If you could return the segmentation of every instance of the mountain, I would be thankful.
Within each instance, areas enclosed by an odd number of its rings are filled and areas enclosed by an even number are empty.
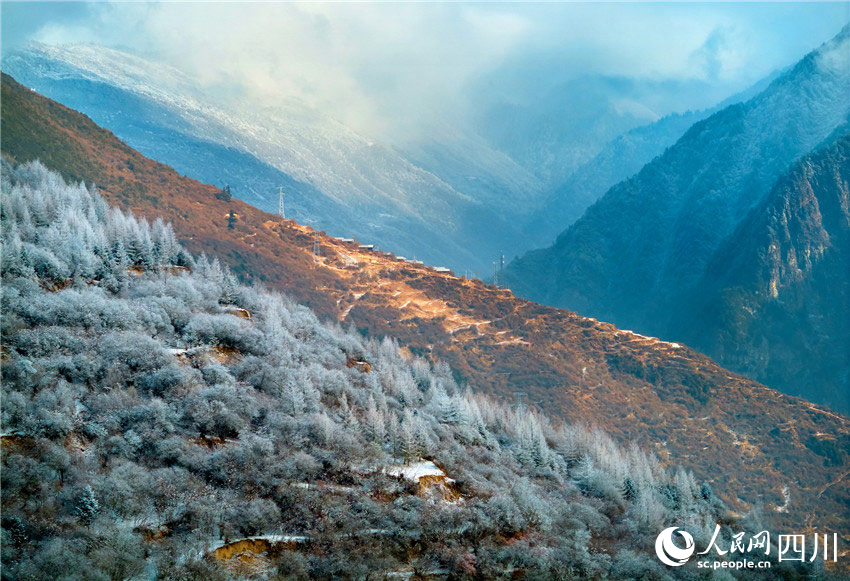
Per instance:
[[[437,579],[515,576],[557,578],[597,576],[629,580],[636,574],[665,576],[652,551],[656,531],[683,522],[700,542],[708,544],[716,522],[740,524],[692,474],[663,468],[653,455],[619,446],[597,428],[552,423],[539,413],[460,390],[448,368],[405,353],[391,340],[369,339],[318,320],[313,313],[279,294],[240,285],[217,261],[192,257],[176,243],[172,228],[158,219],[153,224],[109,207],[98,194],[32,162],[15,166],[2,159],[3,404],[2,427],[3,574],[6,579],[249,579],[273,577],[311,579],[413,576]],[[773,558],[771,580],[795,570]]]
[[[519,71],[497,69],[476,83],[472,93],[484,95],[482,107],[474,123],[477,132],[497,149],[506,153],[519,164],[533,172],[551,190],[565,181],[567,177],[598,153],[606,143],[632,129],[657,120],[667,112],[664,105],[652,103],[651,94],[666,92],[658,84],[621,77],[590,75],[569,79],[548,78],[552,70],[543,78],[538,78],[535,71],[528,71],[526,62]],[[527,94],[499,96],[500,78],[506,75],[513,80],[508,86],[528,86]]]
[[[394,338],[409,352],[449,364],[462,388],[535,407],[555,419],[601,426],[614,438],[656,452],[664,464],[691,468],[698,479],[709,481],[716,494],[741,514],[764,505],[763,517],[777,530],[796,530],[813,521],[830,530],[846,531],[850,497],[843,483],[850,460],[850,424],[845,417],[798,398],[783,394],[726,370],[688,347],[635,334],[565,310],[542,306],[513,296],[511,292],[346,242],[261,211],[235,199],[227,201],[216,198],[218,188],[199,183],[137,153],[84,116],[36,94],[4,75],[2,85],[3,154],[19,163],[37,158],[67,178],[95,184],[108,203],[142,217],[167,219],[189,252],[215,255],[241,278],[284,291],[325,319],[355,326],[362,335]],[[232,229],[226,225],[231,211],[236,219]]]
[[[535,240],[541,246],[550,244],[563,230],[581,217],[583,213],[611,187],[633,175],[675,143],[691,126],[728,106],[748,100],[766,88],[779,73],[775,73],[766,77],[746,90],[726,99],[719,104],[708,109],[667,115],[651,123],[634,128],[608,142],[591,160],[578,167],[569,177],[550,192],[541,207],[534,211],[523,228],[524,233]]]
[[[494,149],[472,131],[434,122],[432,131],[428,135],[398,143],[394,146],[408,159],[420,167],[437,175],[457,190],[464,192],[499,214],[500,218],[510,223],[514,223],[539,205],[546,189],[545,184],[528,169],[520,165],[506,154]],[[529,247],[522,236],[517,236],[521,245]]]
[[[766,199],[754,209],[723,243],[708,264],[705,275],[683,309],[693,315],[675,333],[730,368],[791,394],[804,396],[846,413],[850,411],[850,284],[850,130],[813,154],[805,157],[777,182]]]
[[[631,178],[613,187],[549,248],[531,252],[508,265],[506,283],[519,294],[547,304],[563,306],[645,333],[674,339],[693,313],[682,306],[684,298],[698,291],[712,257],[752,211],[765,200],[776,181],[801,156],[809,153],[849,119],[850,105],[847,96],[850,85],[850,27],[845,27],[840,34],[773,81],[763,92],[744,103],[729,107],[694,125],[677,143]]]
[[[83,112],[145,154],[170,165],[182,173],[219,185],[229,184],[237,197],[267,211],[277,211],[279,186],[285,188],[288,215],[330,231],[361,236],[388,250],[461,269],[485,269],[507,241],[519,238],[512,219],[517,200],[542,196],[542,188],[532,175],[478,140],[474,150],[467,145],[471,138],[446,136],[447,146],[464,153],[465,174],[460,174],[455,156],[437,147],[439,157],[420,155],[428,170],[409,160],[399,149],[367,138],[291,97],[263,110],[243,103],[224,105],[179,71],[115,50],[83,44],[60,48],[36,44],[3,57],[3,69],[26,85]],[[440,177],[428,169],[445,173]]]
[[[540,179],[549,194],[566,183],[573,174],[599,154],[614,140],[634,129],[646,126],[678,114],[693,118],[690,125],[728,96],[719,94],[716,85],[706,80],[649,80],[620,75],[579,74],[570,63],[563,63],[550,55],[540,54],[536,61],[508,59],[487,74],[471,83],[469,88],[470,98],[475,105],[472,124],[476,133],[496,149],[505,153]],[[684,133],[685,125],[680,132],[662,144],[659,153]],[[652,159],[653,155],[642,162],[636,169]]]

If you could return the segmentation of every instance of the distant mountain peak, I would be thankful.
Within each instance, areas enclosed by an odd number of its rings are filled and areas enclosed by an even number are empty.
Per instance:
[[[850,118],[850,68],[846,64],[850,50],[846,26],[838,36],[816,49],[746,102],[727,107],[693,125],[675,144],[631,178],[614,186],[576,222],[561,234],[551,248],[531,252],[507,267],[507,282],[518,294],[549,304],[566,307],[649,334],[677,340],[694,317],[687,298],[705,290],[707,270],[714,254],[769,194],[777,181],[797,159],[812,152]],[[825,390],[798,392],[791,372],[761,370],[757,377],[786,378],[773,386],[823,399]],[[792,352],[790,334],[778,333],[770,339]],[[822,347],[832,353],[848,348],[840,343],[826,343]],[[795,349],[801,366],[808,350]],[[772,359],[777,366],[794,358],[785,356]],[[737,359],[728,363],[736,369],[745,370]],[[726,362],[719,349],[708,352]],[[724,324],[715,319],[704,324]]]

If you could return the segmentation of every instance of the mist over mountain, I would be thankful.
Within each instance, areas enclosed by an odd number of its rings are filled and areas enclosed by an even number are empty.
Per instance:
[[[251,108],[226,111],[215,105],[180,73],[119,51],[91,46],[75,46],[62,49],[41,45],[4,57],[4,68],[32,86],[83,111],[153,157],[175,165],[180,171],[221,185],[230,184],[236,196],[266,210],[276,211],[278,187],[286,188],[289,215],[340,235],[351,235],[394,251],[458,268],[483,269],[507,239],[517,236],[500,203],[512,206],[517,197],[541,192],[536,180],[514,164],[503,164],[504,157],[478,144],[477,149],[464,148],[467,162],[482,160],[464,171],[486,185],[469,189],[481,199],[453,187],[435,175],[411,163],[392,148],[376,144],[293,98],[261,111]],[[465,177],[452,182],[465,187],[470,181]]]
[[[541,246],[549,245],[568,226],[580,218],[587,208],[603,195],[612,186],[630,177],[676,142],[693,124],[728,106],[747,100],[762,91],[780,73],[775,73],[763,79],[745,91],[732,96],[715,106],[707,109],[667,115],[651,123],[634,128],[611,140],[591,159],[577,168],[564,182],[557,185],[547,196],[541,207],[534,211],[523,228],[523,232],[534,239]]]
[[[565,306],[647,333],[673,338],[670,333],[691,315],[675,308],[682,296],[695,292],[713,255],[756,205],[762,203],[775,182],[798,157],[810,151],[848,120],[850,76],[848,64],[850,29],[846,29],[771,83],[762,93],[742,104],[731,106],[694,125],[676,144],[630,179],[613,187],[548,249],[531,252],[508,267],[507,282],[516,292],[548,304]]]
[[[211,89],[174,68],[113,49],[91,45],[56,46],[33,44],[3,56],[3,68],[27,85],[84,112],[141,151],[171,165],[183,173],[219,185],[229,184],[237,197],[268,211],[276,211],[278,188],[286,189],[288,215],[340,235],[351,235],[392,251],[462,270],[489,273],[491,261],[501,253],[519,254],[547,240],[554,229],[539,227],[539,215],[548,216],[546,224],[557,223],[565,212],[551,209],[552,189],[575,169],[594,157],[609,140],[670,110],[671,96],[679,90],[698,103],[695,87],[708,87],[707,81],[653,82],[616,77],[588,76],[560,82],[533,99],[516,101],[509,95],[484,97],[489,82],[482,81],[468,91],[481,95],[486,105],[467,122],[436,116],[425,128],[385,130],[377,137],[360,134],[297,97],[283,97],[273,104],[234,100],[225,84]],[[647,152],[637,154],[630,170],[668,144],[681,125],[644,134]],[[561,188],[555,203],[583,210],[594,194]],[[590,164],[583,168],[585,179],[607,182],[606,167]],[[504,84],[511,70],[494,72]]]
[[[656,121],[676,110],[670,95],[679,94],[681,102],[700,103],[705,99],[695,97],[696,87],[706,88],[706,81],[656,82],[622,77],[586,75],[548,86],[553,80],[543,81],[535,76],[528,80],[528,87],[534,87],[534,93],[516,98],[487,102],[475,116],[475,129],[495,147],[535,174],[551,189],[560,185],[574,172],[593,158],[608,142],[633,129]],[[486,88],[489,83],[481,81]]]

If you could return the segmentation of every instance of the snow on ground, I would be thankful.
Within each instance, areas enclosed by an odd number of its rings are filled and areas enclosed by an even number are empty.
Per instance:
[[[308,536],[296,535],[281,535],[268,535],[248,537],[249,540],[266,540],[272,543],[287,543],[291,542],[298,543],[302,543],[309,540]]]
[[[783,495],[784,499],[784,505],[775,507],[774,511],[781,513],[787,512],[791,497],[789,486],[785,485],[782,490]]]
[[[427,476],[435,476],[446,477],[446,473],[431,461],[421,461],[406,465],[398,466],[393,466],[385,469],[385,473],[392,476],[401,476],[417,483],[420,478]]]
[[[616,331],[616,335],[628,335],[634,337],[636,341],[643,340],[649,341],[653,344],[659,344],[670,348],[677,349],[681,348],[681,345],[677,343],[666,342],[655,337],[651,337],[636,333],[630,330],[621,329]]]

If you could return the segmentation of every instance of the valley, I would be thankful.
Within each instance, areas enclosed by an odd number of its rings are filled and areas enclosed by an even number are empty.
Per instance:
[[[760,504],[773,525],[787,531],[813,521],[840,529],[846,524],[847,506],[846,466],[850,427],[846,418],[801,399],[788,396],[726,370],[686,346],[637,335],[563,309],[545,307],[514,296],[510,291],[409,262],[319,233],[305,226],[264,213],[240,201],[216,199],[217,188],[182,177],[167,167],[141,156],[81,115],[25,89],[4,74],[2,110],[4,130],[4,154],[20,162],[37,158],[68,178],[93,183],[111,204],[141,216],[167,218],[189,251],[216,256],[243,280],[283,291],[324,318],[352,326],[368,337],[391,336],[412,353],[450,364],[462,386],[512,402],[523,391],[524,403],[553,417],[602,427],[621,443],[632,442],[659,455],[662,461],[689,468],[741,515]],[[232,208],[237,218],[233,229],[227,228],[226,217]],[[312,252],[318,238],[319,257]],[[787,507],[783,489],[791,494]]]

